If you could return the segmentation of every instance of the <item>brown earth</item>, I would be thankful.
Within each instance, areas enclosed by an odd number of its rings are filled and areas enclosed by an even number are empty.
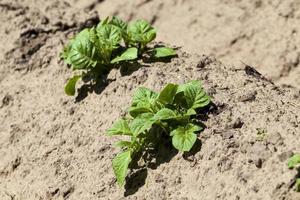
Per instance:
[[[217,199],[280,199],[293,200],[300,199],[300,193],[294,192],[293,181],[297,175],[297,170],[287,170],[287,158],[294,153],[300,152],[299,124],[300,116],[300,99],[299,90],[292,88],[283,88],[267,80],[263,75],[273,79],[277,84],[289,84],[299,88],[299,50],[297,46],[300,15],[298,1],[227,1],[223,0],[201,1],[104,1],[58,1],[18,0],[12,1],[0,0],[0,16],[2,20],[0,32],[0,121],[0,200],[65,199],[83,200],[88,199]],[[199,136],[201,143],[192,154],[183,155],[167,148],[159,150],[154,167],[130,171],[125,189],[118,187],[112,171],[111,160],[119,150],[112,145],[118,139],[105,136],[105,131],[118,118],[124,114],[134,90],[141,85],[158,91],[168,82],[181,83],[193,79],[201,80],[205,88],[212,97],[216,107],[209,110],[208,117],[204,122],[207,127]],[[108,75],[107,84],[94,91],[83,83],[76,98],[69,97],[64,94],[63,86],[72,72],[57,57],[68,37],[84,27],[93,25],[99,21],[96,11],[102,16],[116,14],[128,20],[143,17],[153,22],[159,31],[158,39],[171,44],[183,46],[183,51],[169,63],[140,63],[139,69],[125,70],[114,70]],[[257,67],[263,76],[252,68],[241,64],[239,60]],[[225,64],[210,56],[202,56],[203,53],[217,55]],[[257,134],[261,131],[265,132],[261,137]]]

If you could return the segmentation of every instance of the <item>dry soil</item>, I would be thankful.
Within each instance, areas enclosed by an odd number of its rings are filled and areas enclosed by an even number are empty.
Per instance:
[[[11,1],[0,0],[1,27],[0,32],[0,134],[0,200],[44,200],[137,199],[212,200],[216,199],[249,200],[255,199],[268,200],[300,200],[300,193],[295,192],[293,184],[298,170],[288,170],[287,159],[294,153],[300,152],[300,104],[299,83],[300,67],[299,60],[300,2],[296,0],[244,1],[215,0],[207,1],[165,1],[147,0],[143,1],[115,0],[98,1],[18,0]],[[168,148],[158,150],[155,165],[150,168],[141,168],[130,171],[125,188],[118,188],[111,166],[111,160],[120,150],[113,146],[117,138],[107,137],[104,133],[117,118],[124,115],[131,96],[137,87],[145,86],[158,91],[168,82],[181,83],[193,79],[201,80],[204,87],[212,97],[215,105],[210,108],[204,121],[206,128],[199,136],[200,142],[192,153],[184,155]],[[173,58],[170,62],[142,63],[129,69],[114,70],[110,72],[104,85],[95,89],[80,83],[76,97],[67,97],[62,88],[73,72],[57,57],[68,38],[83,28],[94,25],[106,15],[118,15],[126,20],[145,18],[151,21],[158,30],[158,40],[177,46],[183,46],[178,52],[178,58]],[[256,68],[241,64],[240,60]]]

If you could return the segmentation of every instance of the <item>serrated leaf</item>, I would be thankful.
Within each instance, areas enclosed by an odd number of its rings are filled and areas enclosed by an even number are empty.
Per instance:
[[[143,104],[145,105],[149,104],[149,108],[151,103],[152,105],[153,101],[155,101],[158,96],[158,94],[151,90],[147,88],[143,87],[139,87],[136,91],[132,99],[132,106],[137,106],[139,103],[139,105]],[[145,107],[144,105],[143,107]]]
[[[76,85],[77,81],[82,77],[78,75],[79,76],[74,76],[70,79],[68,80],[67,84],[66,84],[64,89],[66,94],[70,96],[74,96],[76,91]]]
[[[118,56],[111,61],[112,64],[117,63],[123,61],[128,61],[137,59],[138,55],[138,49],[134,47],[132,47],[127,49],[119,56]]]
[[[177,55],[176,51],[174,49],[166,47],[157,47],[159,48],[154,48],[153,51],[153,56],[154,58],[158,58],[169,57]]]
[[[164,108],[160,110],[154,115],[153,119],[157,120],[161,120],[176,119],[178,117],[176,113],[172,110],[167,108]]]
[[[164,88],[160,93],[158,98],[160,102],[164,103],[165,104],[169,104],[173,103],[173,101],[175,97],[177,91],[178,85],[174,84],[167,84]]]
[[[137,20],[136,22],[129,24],[127,32],[130,42],[128,42],[134,45],[141,44],[145,46],[146,45],[150,42],[155,39],[156,35],[156,31],[155,30],[147,21],[143,20]]]
[[[178,89],[177,93],[182,92],[184,93],[184,95],[187,105],[188,108],[192,108],[195,109],[207,106],[210,102],[210,98],[203,89],[199,81],[192,81],[178,87]]]
[[[197,135],[195,133],[196,131],[200,131],[201,129],[200,127],[193,124],[189,124],[185,127],[179,127],[171,132],[172,139],[172,143],[174,147],[180,151],[190,151],[197,139]]]
[[[151,130],[150,129],[155,121],[153,118],[153,114],[151,113],[145,113],[136,117],[130,124],[130,128],[132,132],[134,137],[136,137],[140,134],[147,130]]]
[[[113,160],[112,163],[114,172],[117,179],[117,184],[118,182],[119,186],[123,186],[125,182],[125,178],[127,174],[128,168],[129,165],[132,159],[131,158],[131,151],[128,150],[128,151],[123,152],[118,154]]]
[[[288,166],[290,169],[296,167],[299,163],[300,165],[300,154],[296,154],[294,155],[288,159]]]
[[[79,33],[75,38],[72,43],[71,50],[70,48],[69,55],[69,60],[73,67],[73,69],[85,69],[89,68],[94,67],[97,65],[97,59],[98,59],[97,55],[98,53],[96,47],[90,39],[90,33],[88,29],[85,29]]]
[[[107,134],[110,135],[132,135],[132,133],[129,127],[129,125],[127,121],[123,119],[120,120],[114,123],[112,127],[111,128],[107,130]]]

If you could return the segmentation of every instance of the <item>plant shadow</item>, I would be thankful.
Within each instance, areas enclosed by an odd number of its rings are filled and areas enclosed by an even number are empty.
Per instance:
[[[153,170],[156,169],[162,164],[170,162],[172,158],[176,156],[178,154],[178,150],[174,149],[170,140],[165,140],[166,142],[162,144],[160,144],[156,151],[150,152],[150,157],[146,158],[148,163],[148,167]]]
[[[111,82],[115,80],[108,80],[107,78],[109,74],[109,72],[104,75],[103,75],[95,81],[95,79],[88,78],[82,81],[85,83],[78,89],[77,88],[78,93],[76,97],[75,98],[75,103],[78,103],[82,101],[91,93],[101,94],[109,84]],[[119,68],[121,76],[129,76],[136,71],[143,67],[150,67],[150,65],[143,64],[136,62],[129,62],[131,63],[126,63],[122,64]]]
[[[108,85],[107,76],[107,75],[101,79],[99,79],[95,82],[97,83],[93,83],[89,80],[84,81],[84,83],[78,90],[78,94],[75,99],[75,103],[78,103],[82,101],[91,93],[101,94]]]
[[[115,66],[110,66],[113,68],[118,68],[120,71],[121,76],[129,76],[136,71],[143,67],[150,67],[152,63],[159,62],[167,63],[171,62],[171,58],[178,57],[178,55],[170,56],[171,57],[155,58],[153,56],[144,56],[139,59],[143,62],[141,63],[137,60],[129,62],[125,62],[119,63]],[[111,70],[107,70],[103,75],[95,80],[90,78],[88,80],[84,80],[84,84],[78,89],[78,94],[75,99],[76,104],[77,103],[82,101],[87,97],[89,93],[92,93],[101,94],[106,87],[108,86],[110,81],[107,78]],[[153,47],[165,47],[163,46],[165,45],[157,44]]]
[[[143,57],[142,59],[144,63],[151,63],[160,62],[167,63],[172,62],[170,61],[174,58],[178,58],[178,55],[174,55],[166,57],[156,58],[152,56],[151,55],[150,53],[147,57]],[[158,43],[156,44],[155,44],[153,48],[167,47],[162,43]],[[179,47],[177,47],[172,49],[177,50],[182,49]]]
[[[173,57],[169,57],[159,58],[145,58],[144,57],[143,62],[148,63],[160,62],[167,63],[171,62],[171,59],[175,57],[174,55]]]
[[[171,140],[161,140],[163,141],[167,141],[159,145],[159,147],[155,150],[153,150],[144,155],[139,155],[132,167],[133,171],[135,168],[135,171],[129,175],[126,179],[125,189],[124,196],[126,197],[135,194],[140,188],[146,184],[146,180],[148,173],[148,169],[156,170],[161,164],[167,163],[171,161],[173,157],[174,157],[178,154],[178,150],[174,149],[172,145]],[[194,155],[201,150],[202,143],[198,138],[197,140],[190,152],[186,153],[183,154],[183,158],[188,161],[192,161],[188,158],[193,155]],[[144,159],[146,164],[142,166],[138,166],[137,162],[140,158]]]
[[[192,162],[194,161],[193,156],[196,154],[200,151],[201,151],[202,145],[201,139],[200,141],[197,137],[197,139],[194,145],[190,151],[188,152],[184,152],[183,154],[183,158],[188,161]]]
[[[296,174],[291,182],[290,181],[289,188],[291,188],[295,187],[297,191],[299,190],[300,192],[300,186],[298,185],[297,184],[297,179],[300,179],[300,167],[297,167],[296,170],[297,170],[297,174]]]
[[[119,68],[121,75],[122,76],[129,76],[136,71],[143,67],[150,67],[150,65],[143,64],[136,62],[129,62],[131,63],[126,63],[122,64]]]
[[[145,183],[147,176],[148,173],[147,168],[142,168],[132,173],[126,179],[125,190],[124,197],[129,196],[137,192]]]
[[[126,179],[125,190],[124,195],[125,197],[136,193],[141,187],[145,185],[147,176],[148,174],[148,169],[157,169],[161,164],[169,162],[172,158],[178,154],[178,152],[176,149],[172,148],[171,144],[169,144],[165,142],[166,143],[160,144],[159,144],[157,149],[153,149],[143,155],[139,155],[135,158],[131,167],[131,168],[134,172],[129,175]],[[138,166],[138,161],[142,158],[145,162],[142,166]]]
[[[172,62],[170,61],[174,58],[178,58],[178,55],[173,55],[175,56],[163,57],[161,58],[147,57],[142,58],[143,62],[146,63],[150,63],[148,64],[153,63],[160,62],[167,63]]]

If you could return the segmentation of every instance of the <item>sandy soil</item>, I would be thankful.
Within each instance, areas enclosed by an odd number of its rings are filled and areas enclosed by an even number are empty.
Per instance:
[[[145,18],[152,22],[159,31],[158,39],[168,43],[182,46],[184,50],[193,53],[204,53],[208,55],[214,55],[227,65],[242,66],[242,61],[260,70],[262,74],[280,84],[289,84],[300,89],[300,50],[299,46],[300,42],[300,1],[296,0],[211,0],[207,1],[201,0],[169,0],[165,1],[153,0],[144,0],[140,1],[128,0],[109,0],[95,6],[101,17],[109,15],[117,15],[129,20],[139,18]]]
[[[270,200],[278,199],[293,200],[300,199],[300,193],[296,193],[293,188],[293,181],[297,175],[297,170],[287,170],[287,158],[300,150],[300,140],[299,47],[299,2],[286,0],[258,1],[227,1],[223,0],[201,1],[128,1],[76,1],[0,0],[0,16],[2,20],[0,32],[0,132],[0,199],[7,200],[53,200],[70,199],[74,200],[103,199],[172,199],[176,200],[221,199],[253,199]],[[158,150],[155,167],[131,170],[125,189],[117,187],[111,166],[111,160],[119,150],[112,145],[116,139],[104,135],[105,131],[118,118],[123,115],[135,89],[142,85],[158,91],[168,82],[181,83],[193,79],[201,80],[205,88],[212,97],[216,107],[211,108],[205,121],[206,129],[198,136],[201,142],[192,154],[183,155],[167,148]],[[112,14],[118,15],[128,20],[143,17],[153,22],[159,31],[158,40],[164,41],[170,44],[182,46],[179,56],[168,63],[141,63],[138,69],[121,71],[113,70],[108,76],[107,85],[93,90],[82,84],[76,98],[69,97],[64,94],[63,87],[72,72],[57,57],[68,37],[84,27],[93,25],[99,21],[97,10],[101,17]],[[254,66],[264,75],[259,74],[255,69],[241,65],[240,60]],[[262,129],[265,133],[263,138],[257,135]],[[292,86],[283,88],[279,84],[289,84]],[[263,75],[272,79],[277,85],[266,79]],[[217,59],[202,54],[215,55]]]

